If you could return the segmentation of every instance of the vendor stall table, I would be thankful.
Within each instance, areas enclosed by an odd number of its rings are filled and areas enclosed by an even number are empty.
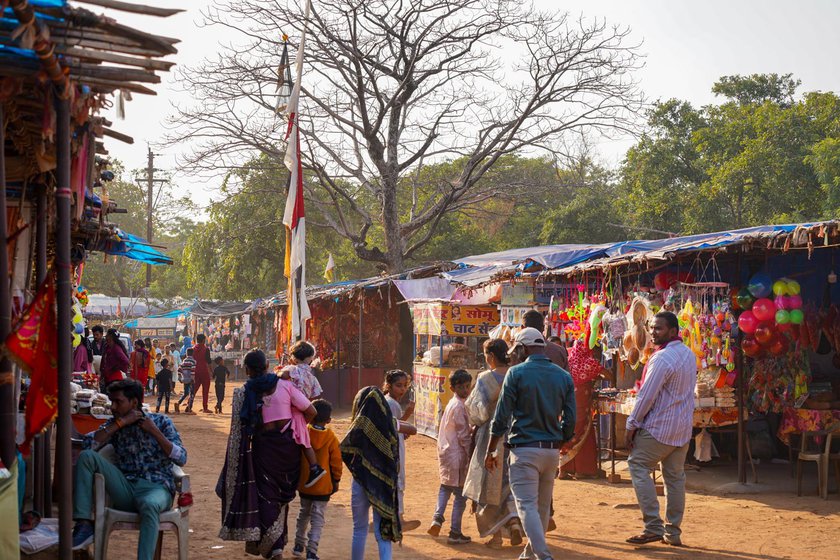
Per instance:
[[[778,438],[787,445],[790,445],[790,439],[792,435],[799,434],[808,431],[831,431],[840,429],[840,410],[817,410],[800,408],[784,407],[782,415],[782,420],[778,432]]]

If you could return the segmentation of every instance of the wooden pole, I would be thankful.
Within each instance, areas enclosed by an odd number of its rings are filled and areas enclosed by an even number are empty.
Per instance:
[[[737,449],[738,479],[739,483],[746,484],[746,469],[744,453],[744,430],[745,428],[743,418],[744,414],[744,381],[745,375],[744,368],[745,362],[741,348],[743,337],[739,328],[736,340],[738,348],[736,355],[736,367],[738,374],[736,380],[736,390],[738,417],[737,426]],[[741,252],[739,251],[736,263],[736,282],[740,284],[741,274]]]
[[[172,9],[136,4],[114,0],[76,0],[83,3],[112,9],[132,13],[162,17],[166,17],[186,11],[182,9]]]
[[[359,321],[358,344],[358,372],[357,391],[362,388],[362,373],[361,375],[362,367],[362,346],[363,312],[364,307],[363,302],[363,296],[364,292],[362,291],[359,297]]]
[[[10,331],[11,313],[10,280],[8,254],[6,247],[7,239],[6,186],[5,153],[5,123],[2,105],[0,105],[0,192],[0,231],[3,241],[0,251],[0,340],[5,340]],[[10,361],[4,352],[0,358],[0,457],[7,468],[11,468],[16,461],[15,444],[16,409],[14,400],[15,390],[15,380]]]
[[[69,100],[58,97],[56,104],[56,132],[57,172],[56,204],[57,216],[55,229],[57,320],[59,330],[57,354],[58,372],[58,404],[56,458],[56,470],[58,478],[59,538],[59,560],[72,560],[72,530],[73,526],[72,507],[71,407],[70,396],[70,384],[72,380],[72,343],[69,327],[72,323],[71,264],[70,255],[71,233],[71,154],[70,107]]]
[[[36,508],[46,518],[52,518],[52,475],[51,446],[52,426],[42,434],[37,437],[35,449],[36,456],[35,469],[35,498]],[[36,200],[36,257],[35,261],[36,269],[36,286],[40,287],[47,276],[47,266],[48,220],[47,187],[41,184],[38,188]]]

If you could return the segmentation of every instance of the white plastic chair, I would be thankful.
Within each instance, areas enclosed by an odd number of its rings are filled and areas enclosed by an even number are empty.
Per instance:
[[[116,530],[139,530],[140,523],[139,514],[112,509],[108,505],[104,476],[97,473],[94,480],[95,505],[94,538],[94,560],[106,560],[108,541],[111,533]],[[160,560],[162,551],[162,543],[163,531],[170,530],[176,533],[178,541],[178,560],[188,560],[189,518],[189,507],[177,507],[177,498],[172,509],[160,514],[160,528],[155,555],[155,560]],[[176,488],[179,493],[189,492],[190,488],[189,476],[178,465],[173,465],[173,470]],[[107,445],[98,452],[107,460],[113,463],[114,457],[113,445]]]

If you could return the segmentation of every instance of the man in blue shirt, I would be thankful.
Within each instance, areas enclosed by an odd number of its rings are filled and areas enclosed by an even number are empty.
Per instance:
[[[106,489],[116,509],[140,513],[140,529],[137,560],[151,560],[154,556],[159,530],[159,514],[172,508],[175,486],[172,465],[184,466],[188,457],[182,445],[180,436],[169,418],[159,414],[144,414],[141,409],[144,390],[141,384],[132,379],[124,379],[108,385],[113,418],[104,423],[97,431],[85,436],[83,440],[86,450],[81,453],[77,462],[74,480],[73,516],[77,523],[73,532],[73,550],[86,548],[93,541],[92,510],[94,475],[99,472],[104,476]],[[109,444],[114,446],[115,462],[111,463],[91,448]]]
[[[569,373],[553,363],[544,354],[546,344],[542,334],[534,328],[524,328],[516,336],[510,353],[521,350],[527,360],[510,369],[505,377],[490,429],[491,439],[485,459],[485,467],[492,472],[498,465],[498,459],[494,451],[499,441],[510,428],[507,445],[510,449],[510,486],[515,499],[519,516],[529,541],[519,559],[552,560],[545,538],[555,477],[559,463],[559,450],[565,442],[573,438],[575,423],[575,402],[573,381]]]

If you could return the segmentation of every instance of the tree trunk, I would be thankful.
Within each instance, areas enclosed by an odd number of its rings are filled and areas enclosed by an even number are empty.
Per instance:
[[[398,273],[404,270],[403,246],[397,194],[397,174],[393,169],[389,169],[387,176],[383,177],[382,210],[388,272],[392,274]]]

